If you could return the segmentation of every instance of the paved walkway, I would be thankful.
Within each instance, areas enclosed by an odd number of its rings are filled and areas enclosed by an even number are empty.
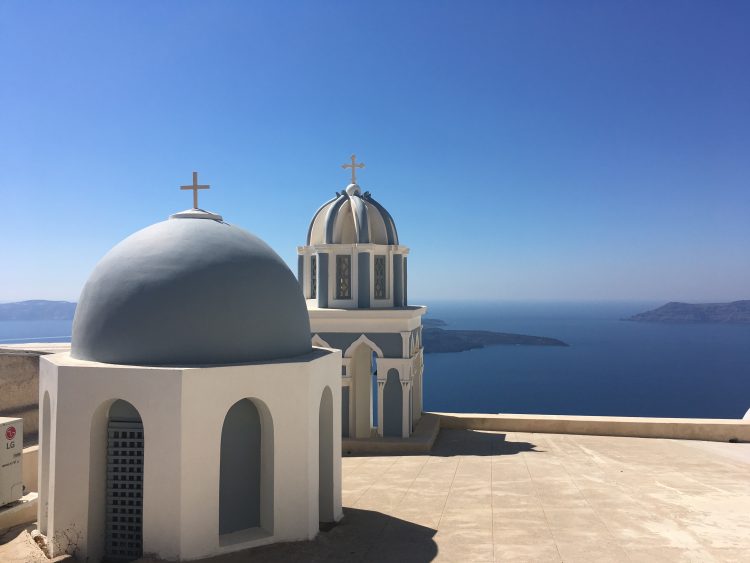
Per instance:
[[[683,561],[750,561],[750,444],[737,444],[632,438],[442,430],[430,455],[368,457],[349,457],[343,459],[343,486],[344,520],[314,541],[274,545],[209,559],[213,563],[320,561],[470,562],[491,561],[591,561],[642,562]],[[0,545],[0,561],[24,538],[20,537],[10,544]]]
[[[344,506],[378,512],[431,529],[436,559],[451,561],[750,561],[750,445],[632,438],[442,430],[431,456],[407,457],[351,458],[344,459]],[[380,559],[377,547],[369,558]]]

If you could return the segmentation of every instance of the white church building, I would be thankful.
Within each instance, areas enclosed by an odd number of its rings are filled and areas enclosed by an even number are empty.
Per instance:
[[[197,206],[198,176],[193,176],[194,208],[141,230],[118,244],[98,263],[83,289],[74,320],[71,352],[40,358],[40,497],[38,523],[53,556],[68,552],[81,560],[134,559],[146,554],[166,559],[196,559],[274,542],[313,539],[322,523],[341,519],[341,352],[311,346],[308,312],[299,284],[282,259],[261,239]],[[392,349],[376,338],[383,361]],[[398,323],[387,317],[377,334]],[[393,362],[391,366],[403,371],[405,364]],[[389,255],[405,250],[393,245]]]
[[[357,184],[356,171],[364,167],[352,154],[351,163],[341,166],[351,169],[351,183],[320,207],[314,215],[309,227],[305,246],[298,247],[298,277],[307,301],[313,345],[342,349],[341,382],[341,426],[343,436],[351,438],[390,437],[409,437],[422,412],[423,352],[421,318],[427,311],[425,306],[408,306],[407,259],[409,248],[400,244],[394,220],[385,208]]]

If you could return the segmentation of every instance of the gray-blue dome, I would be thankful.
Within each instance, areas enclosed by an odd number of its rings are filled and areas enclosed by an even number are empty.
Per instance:
[[[350,184],[347,188],[320,207],[313,217],[308,230],[307,245],[322,244],[346,244],[369,243],[388,245],[399,245],[398,236],[395,224],[391,216],[385,208],[372,198],[370,192],[362,193],[358,184]]]
[[[128,365],[170,365],[181,366],[244,363],[293,357],[311,351],[309,316],[298,282],[283,260],[263,241],[249,232],[221,221],[219,216],[193,209],[139,231],[119,243],[96,265],[81,294],[73,323],[71,355],[76,359]]]

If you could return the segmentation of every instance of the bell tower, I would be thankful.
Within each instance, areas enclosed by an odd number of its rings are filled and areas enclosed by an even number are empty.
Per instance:
[[[310,316],[313,343],[343,350],[342,383],[342,431],[345,438],[359,439],[377,436],[409,436],[422,413],[422,387],[423,353],[421,339],[421,318],[426,312],[426,306],[408,306],[407,259],[409,248],[400,244],[395,222],[388,211],[357,183],[357,172],[366,166],[352,155],[349,163],[341,166],[352,171],[350,183],[316,211],[308,228],[306,245],[298,248],[298,278],[303,290]]]

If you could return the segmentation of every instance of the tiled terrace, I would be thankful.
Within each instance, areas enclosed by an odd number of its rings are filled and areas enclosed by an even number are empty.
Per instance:
[[[343,459],[343,486],[344,520],[312,541],[274,545],[210,559],[214,563],[238,563],[248,561],[376,561],[425,562],[434,560],[462,562],[497,561],[635,561],[639,562],[682,561],[750,561],[750,443],[739,444],[658,439],[547,434],[487,432],[443,429],[430,455],[363,457],[348,457]],[[13,554],[13,542],[0,547],[0,560]]]
[[[442,430],[431,456],[344,459],[344,505],[355,509],[374,511],[430,529],[436,559],[453,561],[750,561],[750,445],[634,438],[514,433],[489,433],[465,430]],[[388,547],[388,526],[369,554],[375,561]]]
[[[311,542],[266,547],[234,556],[221,561],[377,561],[422,562],[434,560],[460,562],[499,561],[632,561],[643,562],[680,561],[750,561],[750,444],[738,444],[657,439],[546,434],[488,432],[443,429],[430,455],[365,457],[349,457],[343,459],[343,500],[346,516],[343,522]]]

